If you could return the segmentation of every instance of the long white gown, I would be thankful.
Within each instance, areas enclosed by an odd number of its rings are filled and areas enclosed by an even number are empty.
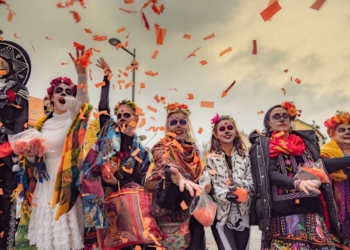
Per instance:
[[[81,249],[84,247],[83,242],[84,220],[83,215],[83,207],[81,198],[80,196],[72,209],[67,213],[61,216],[58,221],[53,220],[58,206],[58,203],[54,209],[51,208],[51,201],[54,189],[56,175],[59,167],[65,139],[68,131],[72,123],[70,112],[68,111],[59,115],[54,113],[52,118],[45,121],[41,130],[43,135],[47,141],[46,165],[50,178],[49,182],[45,180],[41,183],[37,182],[36,188],[34,192],[34,196],[30,221],[29,226],[28,238],[31,245],[36,245],[39,250],[58,250]]]

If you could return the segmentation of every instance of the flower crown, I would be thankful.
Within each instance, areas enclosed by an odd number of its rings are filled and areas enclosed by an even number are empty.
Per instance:
[[[284,101],[281,105],[283,108],[287,110],[287,112],[289,115],[292,121],[293,120],[297,117],[296,116],[300,117],[301,115],[302,110],[297,110],[293,102]]]
[[[234,126],[236,126],[236,123],[234,119],[232,119],[234,118],[228,115],[223,115],[219,116],[218,113],[211,119],[212,129],[214,133],[214,131],[215,125],[222,120],[229,120],[233,122]]]
[[[75,95],[76,97],[77,87],[74,83],[73,83],[71,79],[67,77],[59,77],[54,79],[50,82],[50,86],[51,85],[47,90],[47,92],[49,96],[52,96],[55,88],[57,88],[55,87],[61,83],[63,83],[72,87],[74,97]]]
[[[136,103],[129,100],[125,100],[127,99],[123,100],[122,101],[117,103],[115,106],[114,110],[114,114],[117,115],[118,110],[121,105],[127,105],[133,109],[135,112],[137,107]]]
[[[335,115],[332,117],[328,119],[324,122],[324,124],[328,129],[335,128],[337,125],[342,124],[350,124],[350,114],[349,112],[339,111],[337,110]]]
[[[189,110],[187,105],[185,104],[180,104],[176,102],[172,104],[168,104],[165,108],[167,112],[168,113],[174,111],[185,111],[189,116],[191,113],[191,111]]]

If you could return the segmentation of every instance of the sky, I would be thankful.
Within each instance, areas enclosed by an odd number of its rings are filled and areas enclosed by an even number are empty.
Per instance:
[[[106,36],[129,42],[128,49],[136,48],[136,58],[139,64],[135,84],[136,88],[135,101],[144,111],[147,122],[145,126],[137,130],[138,135],[147,135],[146,146],[153,146],[165,133],[146,131],[150,126],[164,126],[166,117],[165,105],[154,100],[155,95],[164,96],[166,103],[178,102],[187,104],[192,113],[190,117],[194,130],[195,137],[198,144],[211,139],[211,119],[216,113],[230,115],[236,120],[238,129],[248,133],[255,129],[262,129],[263,115],[256,113],[286,100],[295,102],[297,109],[302,109],[302,120],[311,124],[313,120],[320,126],[322,132],[326,133],[322,122],[334,115],[336,110],[349,111],[350,37],[350,0],[326,1],[319,11],[310,8],[316,0],[279,0],[281,10],[274,15],[271,21],[264,22],[260,14],[268,5],[268,0],[251,1],[241,0],[175,0],[158,0],[158,4],[163,4],[165,8],[162,14],[156,15],[149,6],[144,11],[150,26],[150,31],[146,30],[139,11],[146,0],[137,0],[132,4],[125,4],[123,0],[86,0],[84,9],[77,2],[72,6],[65,8],[56,8],[59,1],[43,0],[7,1],[15,15],[11,22],[7,21],[8,11],[5,5],[0,5],[0,28],[3,32],[4,39],[16,42],[29,52],[32,64],[32,72],[27,86],[31,95],[40,98],[44,97],[50,80],[59,76],[66,76],[77,80],[73,64],[68,56],[69,52],[75,53],[74,41],[102,51],[93,54],[91,67],[93,80],[89,81],[89,93],[91,102],[94,106],[98,106],[100,90],[94,86],[103,80],[103,71],[94,65],[100,56],[108,62],[114,74],[111,82],[116,88],[110,92],[110,106],[113,111],[114,104],[123,99],[131,99],[131,88],[119,90],[117,80],[123,78],[127,84],[132,80],[130,71],[128,77],[117,78],[118,69],[125,71],[126,66],[132,61],[132,57],[124,51],[109,45],[108,40],[100,42],[92,40],[92,35]],[[162,46],[156,44],[155,23],[167,30]],[[201,100],[215,102],[214,108],[206,108],[200,107]],[[237,82],[222,99],[221,93],[235,80]],[[81,21],[76,23],[70,11],[77,11],[81,17]],[[138,11],[135,15],[122,12],[119,8]],[[257,55],[252,54],[254,39],[257,44]],[[233,50],[219,57],[220,52],[230,47]],[[144,73],[150,70],[159,74],[153,77]],[[150,58],[155,50],[160,51],[155,59]],[[156,113],[147,109],[148,104],[157,109]],[[140,82],[146,83],[146,88],[140,91]],[[195,95],[193,100],[186,100],[189,93]],[[208,40],[202,39],[213,33],[215,37]],[[185,60],[198,47],[196,55]],[[183,38],[184,34],[191,34],[191,39]],[[127,29],[118,34],[117,30],[123,27]],[[202,66],[199,62],[206,59],[207,64]],[[199,127],[203,128],[202,134],[197,133]],[[89,35],[84,29],[89,29],[93,32]],[[295,82],[296,78],[301,80],[300,85]],[[14,38],[15,33],[22,39]],[[60,65],[63,61],[70,65]],[[281,88],[286,90],[285,97]]]

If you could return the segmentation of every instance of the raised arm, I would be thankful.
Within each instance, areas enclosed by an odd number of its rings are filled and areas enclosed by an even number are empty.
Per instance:
[[[97,60],[97,62],[96,66],[104,70],[104,80],[105,84],[106,85],[102,86],[101,91],[98,109],[100,110],[98,111],[102,111],[106,110],[110,115],[109,99],[110,83],[109,78],[112,72],[111,71],[109,66],[103,58],[102,57]],[[110,118],[111,117],[105,114],[101,114],[99,118],[100,123],[100,127],[101,129]]]

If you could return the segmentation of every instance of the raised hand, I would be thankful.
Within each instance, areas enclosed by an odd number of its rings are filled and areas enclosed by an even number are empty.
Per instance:
[[[108,69],[110,69],[109,65],[108,64],[104,59],[103,57],[99,57],[101,58],[97,59],[97,64],[95,65],[103,70]]]
[[[87,72],[87,67],[84,67],[78,64],[79,58],[79,57],[84,55],[84,49],[82,50],[81,51],[79,56],[79,51],[81,50],[76,49],[76,58],[73,57],[71,53],[69,53],[70,58],[71,58],[75,65],[75,67],[77,74],[86,74]]]

